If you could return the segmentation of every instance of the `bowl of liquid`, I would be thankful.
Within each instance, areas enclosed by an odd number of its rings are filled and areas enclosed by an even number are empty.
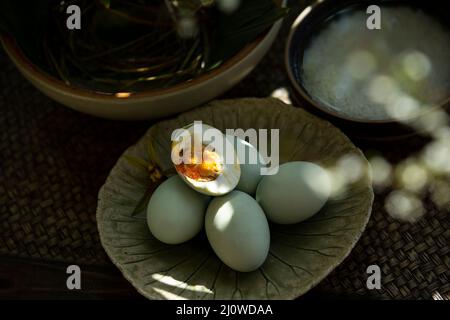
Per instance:
[[[416,132],[429,130],[447,118],[445,111],[450,103],[450,5],[439,1],[409,1],[387,0],[382,1],[348,0],[344,1],[328,0],[318,2],[304,9],[292,26],[286,48],[286,66],[293,89],[294,97],[300,105],[340,126],[347,133],[361,138],[380,139],[407,136]]]

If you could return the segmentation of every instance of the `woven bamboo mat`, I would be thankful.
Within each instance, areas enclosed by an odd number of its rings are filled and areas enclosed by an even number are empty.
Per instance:
[[[96,225],[95,214],[98,191],[116,160],[125,149],[139,139],[151,124],[150,122],[124,122],[104,120],[75,112],[61,106],[47,98],[31,86],[16,70],[3,51],[0,51],[0,183],[0,255],[34,258],[94,265],[111,265],[99,241]],[[449,209],[437,209],[429,199],[423,199],[427,215],[417,223],[402,223],[389,216],[384,209],[384,193],[377,193],[373,213],[366,231],[350,256],[314,290],[332,294],[358,295],[377,298],[419,298],[426,299],[450,297],[450,228]],[[240,84],[229,92],[225,97],[264,97],[281,87],[289,87],[284,70],[283,51],[288,29],[287,23],[273,48],[253,73]],[[385,156],[394,162],[422,147],[422,139],[412,139],[382,151]],[[382,273],[382,290],[368,290],[366,286],[366,267],[372,264],[380,265]]]

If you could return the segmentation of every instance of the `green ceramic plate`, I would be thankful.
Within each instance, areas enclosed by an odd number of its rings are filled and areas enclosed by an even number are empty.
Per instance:
[[[158,299],[291,299],[302,295],[318,283],[343,261],[352,249],[362,233],[370,216],[373,199],[373,194],[368,163],[363,154],[336,128],[327,122],[313,116],[303,110],[286,105],[275,99],[239,99],[213,102],[206,106],[183,114],[174,119],[163,121],[153,126],[137,144],[129,148],[117,162],[99,193],[97,220],[102,244],[112,261],[139,292],[147,298]],[[151,236],[146,223],[145,210],[133,215],[134,210],[149,184],[148,172],[131,163],[125,155],[136,157],[156,163],[163,172],[171,175],[170,150],[170,137],[173,130],[199,119],[222,130],[229,128],[280,129],[280,163],[295,160],[312,161],[333,169],[345,157],[358,160],[360,165],[360,175],[334,195],[317,215],[300,224],[285,226],[271,224],[271,244],[269,256],[263,266],[259,270],[249,273],[237,273],[220,262],[210,247],[204,232],[185,244],[173,246],[163,244]]]

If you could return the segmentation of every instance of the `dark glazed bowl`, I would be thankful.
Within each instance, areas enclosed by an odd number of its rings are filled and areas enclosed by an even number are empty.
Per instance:
[[[425,114],[450,109],[450,91],[447,99],[435,107],[431,108],[401,123],[393,119],[381,120],[364,120],[350,117],[327,108],[312,98],[302,84],[302,64],[304,51],[308,46],[311,40],[320,30],[324,23],[335,16],[355,7],[366,8],[370,5],[391,6],[401,5],[419,8],[439,21],[450,30],[450,3],[436,0],[377,0],[322,0],[314,3],[303,10],[292,25],[285,51],[285,62],[292,88],[293,98],[298,105],[321,117],[326,119],[333,123],[353,138],[364,140],[382,141],[397,140],[417,134],[417,130],[412,129],[412,124]],[[331,49],[330,54],[334,54]]]

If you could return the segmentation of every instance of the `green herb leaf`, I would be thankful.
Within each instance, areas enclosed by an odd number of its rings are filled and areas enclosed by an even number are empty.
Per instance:
[[[146,171],[148,171],[149,165],[149,163],[142,159],[137,157],[126,155],[125,158],[129,163]]]

